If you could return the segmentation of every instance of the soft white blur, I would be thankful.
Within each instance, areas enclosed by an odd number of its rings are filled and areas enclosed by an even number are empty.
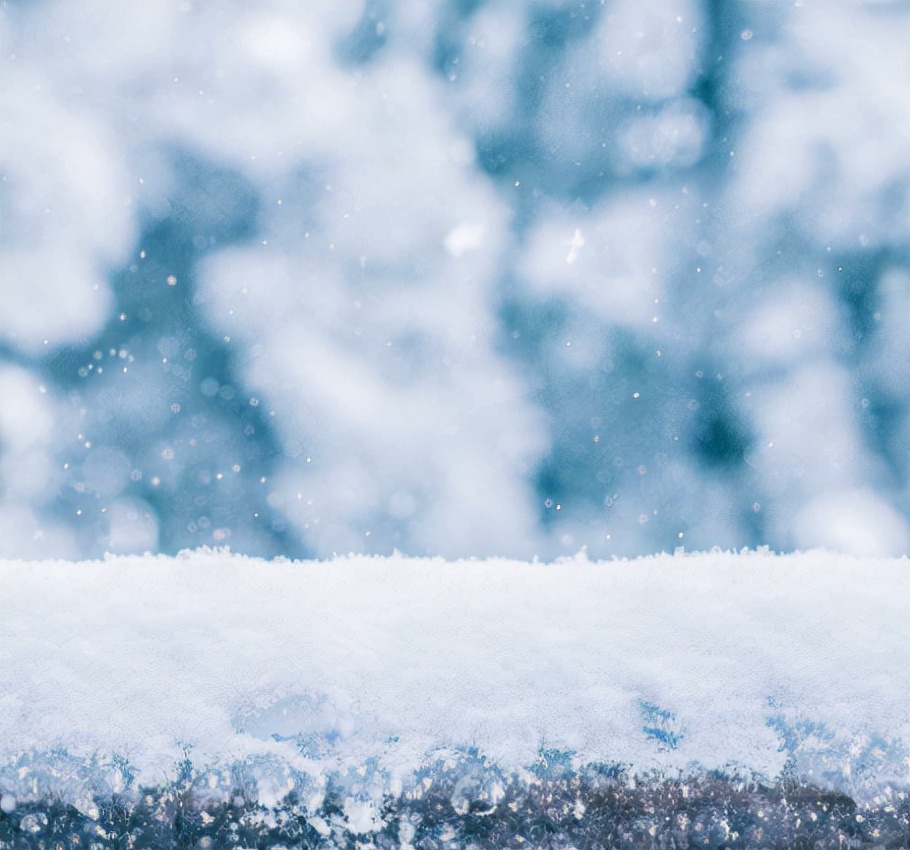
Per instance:
[[[261,2],[233,4],[164,0],[151,4],[58,0],[1,7],[0,166],[3,223],[0,254],[0,556],[79,555],[177,548],[185,540],[267,551],[255,520],[267,509],[305,550],[320,555],[349,551],[547,557],[586,547],[597,555],[758,544],[891,555],[908,552],[908,413],[910,401],[910,276],[907,271],[910,122],[907,4],[739,4],[721,21],[696,0],[594,4],[485,2],[468,14],[455,3]],[[270,475],[253,478],[264,507],[252,507],[249,481],[229,490],[230,515],[218,521],[194,506],[178,474],[169,424],[178,413],[166,389],[185,341],[147,323],[148,353],[121,343],[107,350],[120,307],[112,276],[138,263],[151,223],[180,221],[180,152],[244,180],[256,209],[250,236],[217,242],[218,207],[200,212],[192,242],[207,251],[193,266],[193,329],[229,346],[234,392],[260,407],[279,448]],[[70,353],[98,347],[91,366],[129,373],[129,382],[90,391]],[[183,364],[194,398],[217,400],[220,384]],[[742,452],[711,431],[713,410],[745,443]],[[508,309],[550,318],[509,325]],[[221,431],[199,423],[201,444]]]

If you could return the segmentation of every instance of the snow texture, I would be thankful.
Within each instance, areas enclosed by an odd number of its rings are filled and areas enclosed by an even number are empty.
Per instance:
[[[478,806],[507,830],[482,846],[600,847],[604,823],[630,818],[615,846],[731,846],[798,846],[800,823],[819,841],[883,842],[907,833],[910,487],[910,3],[677,0],[400,0],[157,0],[153,3],[8,0],[0,11],[0,847],[113,846],[141,807],[131,846],[214,846],[208,828],[256,846],[443,847],[463,839]],[[299,814],[302,830],[264,838],[237,825],[249,814],[264,829],[284,829]],[[744,820],[716,816],[718,793],[739,793]],[[574,838],[587,806],[594,827]],[[544,810],[555,839],[538,839]]]
[[[122,787],[124,764],[138,784],[153,785],[167,781],[183,758],[216,773],[242,763],[259,800],[273,805],[306,779],[318,790],[329,774],[376,775],[351,797],[351,805],[376,805],[428,762],[472,749],[506,770],[526,770],[545,750],[580,763],[622,764],[641,774],[696,769],[746,770],[773,780],[789,771],[799,781],[868,802],[884,789],[906,787],[910,574],[906,560],[863,559],[820,552],[783,556],[762,552],[664,556],[630,561],[593,562],[581,555],[554,563],[351,557],[324,562],[262,561],[210,549],[166,557],[122,557],[93,562],[0,562],[0,791],[9,804]],[[212,780],[213,795],[231,793]]]
[[[73,559],[221,545],[255,556],[331,557],[335,553],[554,559],[586,547],[594,558],[726,547],[825,548],[865,556],[901,556],[910,548],[910,163],[909,6],[906,2],[720,3],[686,0],[385,2],[381,0],[131,3],[51,0],[0,4],[0,179],[3,221],[0,230],[0,556]]]

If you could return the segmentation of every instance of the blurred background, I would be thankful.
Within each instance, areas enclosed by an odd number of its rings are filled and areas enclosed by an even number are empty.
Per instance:
[[[254,555],[322,556],[351,552],[551,558],[586,548],[594,558],[714,547],[827,548],[864,554],[907,554],[910,505],[910,3],[732,2],[728,0],[344,0],[9,2],[1,4],[2,72],[0,79],[0,557],[76,557],[218,545]]]

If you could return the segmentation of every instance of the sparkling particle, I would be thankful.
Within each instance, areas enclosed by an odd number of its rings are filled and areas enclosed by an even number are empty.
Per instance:
[[[43,813],[29,813],[22,818],[19,824],[19,829],[24,832],[34,834],[43,830],[48,825],[48,817]]]

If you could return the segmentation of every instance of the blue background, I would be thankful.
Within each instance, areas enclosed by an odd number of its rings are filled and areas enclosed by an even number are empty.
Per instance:
[[[0,556],[79,557],[213,545],[259,555],[323,556],[350,551],[549,558],[587,548],[595,557],[720,547],[828,548],[883,556],[908,552],[910,333],[908,7],[907,3],[539,2],[345,3],[8,3],[1,8],[3,73],[0,490]]]

